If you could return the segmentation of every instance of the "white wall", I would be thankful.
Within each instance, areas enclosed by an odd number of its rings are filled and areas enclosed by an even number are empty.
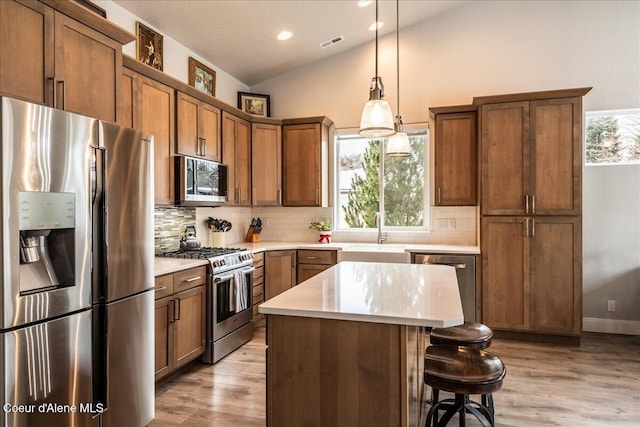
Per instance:
[[[474,96],[589,86],[594,88],[584,99],[585,111],[640,108],[640,2],[558,1],[474,1],[401,31],[401,112],[405,122],[427,121],[429,107],[470,103]],[[640,232],[638,224],[640,220],[639,166],[621,167],[591,167],[585,169],[583,190],[584,316],[588,318],[640,320]],[[274,116],[328,115],[340,127],[358,127],[361,109],[368,96],[368,86],[373,73],[373,43],[250,87],[252,91],[270,94]],[[381,40],[380,68],[388,99],[395,110],[395,40],[392,35]],[[606,312],[606,299],[617,299],[616,313]]]
[[[108,19],[124,29],[134,34],[136,33],[136,21],[139,21],[163,35],[163,72],[183,82],[188,84],[188,56],[193,57],[216,71],[216,98],[232,106],[237,105],[237,91],[248,91],[249,87],[232,76],[221,70],[216,66],[167,35],[161,30],[132,14],[112,1],[104,0],[98,0],[94,2],[106,10]],[[136,58],[136,43],[135,41],[123,47],[123,53]]]

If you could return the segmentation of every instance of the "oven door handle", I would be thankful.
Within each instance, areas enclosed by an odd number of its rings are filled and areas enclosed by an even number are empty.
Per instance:
[[[214,279],[214,283],[218,283],[233,279],[234,275],[235,274],[229,274],[224,276],[216,277]],[[251,273],[255,271],[255,267],[248,267],[250,268],[242,269],[241,271],[242,273],[247,274]]]

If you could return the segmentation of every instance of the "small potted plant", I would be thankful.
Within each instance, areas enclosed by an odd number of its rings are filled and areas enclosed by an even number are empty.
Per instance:
[[[330,243],[331,237],[332,224],[329,220],[325,219],[321,219],[310,223],[309,229],[313,229],[319,231],[319,238],[318,243]]]

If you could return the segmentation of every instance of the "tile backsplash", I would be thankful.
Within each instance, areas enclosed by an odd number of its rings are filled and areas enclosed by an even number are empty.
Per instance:
[[[154,232],[155,242],[154,247],[155,253],[175,250],[179,249],[179,242],[184,233],[186,225],[191,225],[195,224],[196,218],[196,208],[168,207],[156,207],[154,211]]]
[[[307,228],[311,222],[324,218],[333,221],[333,208],[303,207],[204,207],[200,208],[155,208],[155,252],[178,249],[186,225],[195,224],[197,235],[203,246],[213,246],[213,235],[208,229],[206,221],[210,217],[227,220],[232,223],[232,229],[224,234],[225,246],[229,247],[236,243],[244,242],[247,231],[252,218],[259,217],[263,220],[262,241],[290,241],[315,243],[318,239],[318,232]],[[431,231],[384,231],[388,238],[387,243],[426,244],[477,245],[478,215],[478,207],[434,207],[431,211]],[[377,230],[368,231],[333,231],[331,239],[335,242],[376,242]]]

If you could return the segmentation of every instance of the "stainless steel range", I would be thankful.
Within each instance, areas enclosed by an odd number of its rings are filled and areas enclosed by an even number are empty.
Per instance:
[[[210,262],[207,281],[206,350],[201,360],[206,363],[215,363],[251,339],[253,331],[252,318],[252,283],[254,270],[253,265],[253,256],[250,251],[238,248],[202,248],[195,250],[180,250],[158,254],[157,256],[190,259],[206,259]]]

